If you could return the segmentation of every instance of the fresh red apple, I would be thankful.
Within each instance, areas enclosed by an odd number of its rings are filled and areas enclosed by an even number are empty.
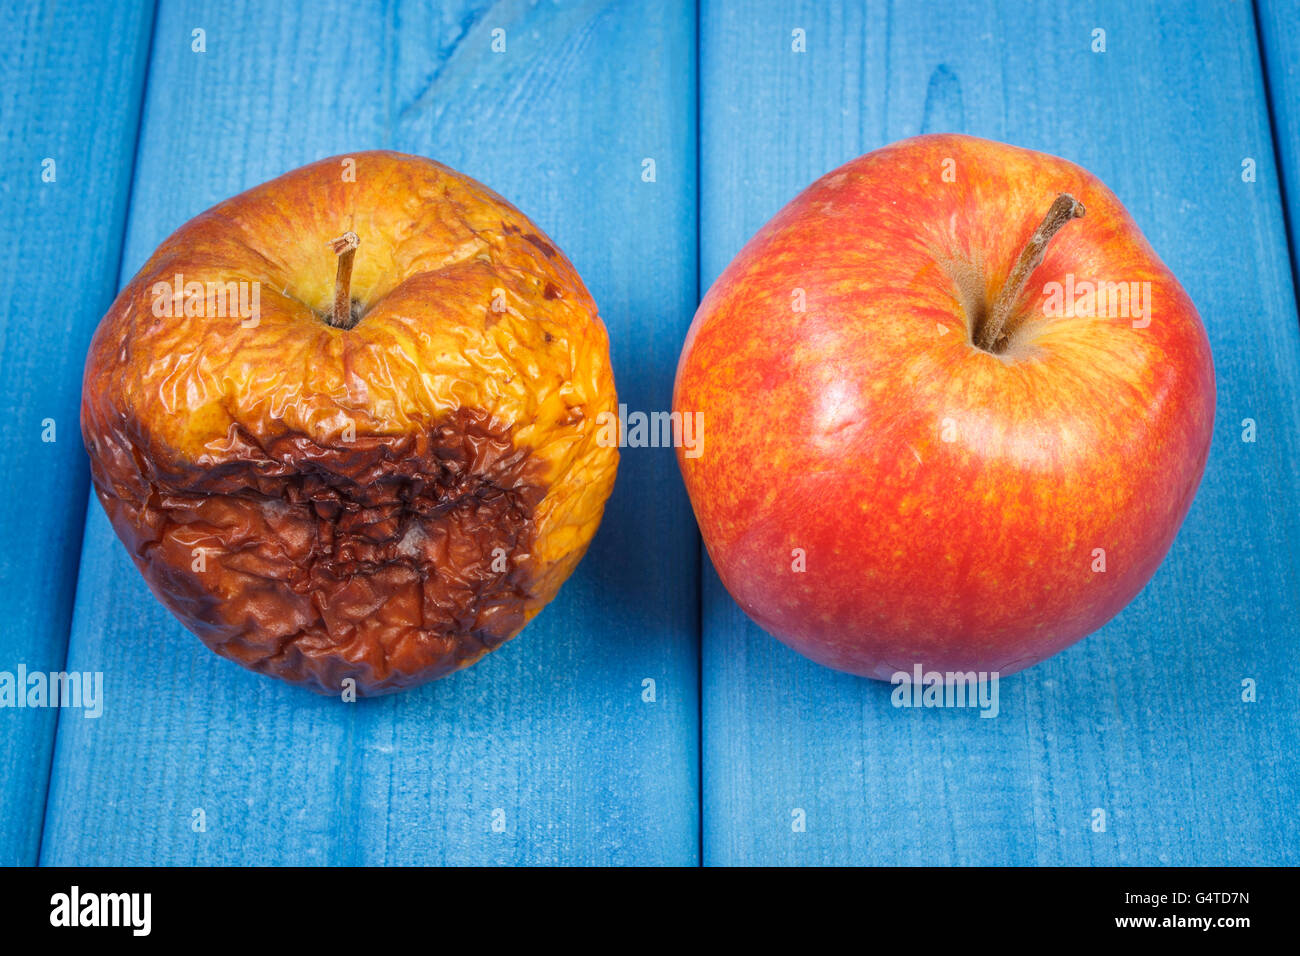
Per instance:
[[[939,671],[1012,673],[1052,655],[1105,624],[1139,593],[1165,556],[1191,504],[1206,463],[1215,411],[1215,379],[1207,337],[1192,302],[1114,195],[1091,173],[1064,159],[967,136],[929,135],[902,141],[859,158],[819,179],[769,221],[716,280],[694,318],[678,367],[673,410],[702,413],[708,439],[701,454],[678,458],[704,541],[725,588],[760,626],[806,656],[837,669],[886,680],[919,664]]]
[[[564,255],[518,210],[476,181],[427,159],[388,152],[367,152],[315,162],[222,203],[185,224],[163,243],[115,301],[94,335],[85,370],[81,422],[98,498],[155,595],[215,652],[256,670],[326,693],[379,694],[428,681],[471,663],[518,632],[553,596],[577,564],[595,531],[615,477],[618,450],[599,440],[598,419],[617,406],[605,329],[590,296]]]

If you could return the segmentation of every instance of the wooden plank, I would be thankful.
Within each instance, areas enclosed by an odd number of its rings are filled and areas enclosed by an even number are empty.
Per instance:
[[[691,863],[698,858],[698,569],[688,507],[669,450],[627,449],[604,523],[587,557],[554,604],[514,642],[465,672],[414,692],[348,706],[252,675],[209,654],[150,598],[96,503],[90,510],[71,651],[75,665],[105,671],[107,708],[101,721],[62,722],[42,858],[45,863],[581,863]],[[432,156],[487,182],[533,217],[572,258],[600,305],[611,332],[619,395],[633,408],[668,408],[677,349],[695,303],[694,11],[683,3],[494,4],[349,3],[167,5],[160,13],[123,280],[173,228],[217,200],[309,160],[362,148],[390,147]],[[207,55],[191,53],[190,30],[206,29]],[[657,160],[657,182],[642,182],[642,159]],[[506,30],[506,53],[492,53],[493,30]],[[644,679],[656,681],[656,703],[642,701]],[[504,811],[504,833],[492,830],[495,810]],[[202,810],[207,830],[194,832],[195,810]]]
[[[1300,227],[1300,3],[1295,0],[1257,0],[1255,5],[1257,25],[1271,112],[1272,126],[1288,214],[1293,268],[1293,277],[1300,274],[1300,251],[1296,244],[1296,232]],[[1264,188],[1274,188],[1276,183],[1262,182]]]
[[[20,666],[29,674],[62,670],[67,650],[88,481],[78,422],[81,370],[90,333],[115,292],[152,20],[152,3],[138,2],[74,7],[49,1],[33,4],[0,3],[0,21],[7,23],[4,58],[0,58],[0,139],[6,170],[0,203],[8,249],[5,281],[0,284],[0,379],[7,383],[8,411],[0,420],[0,471],[6,478],[0,501],[0,583],[6,606],[0,630],[0,670],[17,680]],[[58,709],[0,710],[0,865],[34,864],[37,859]]]
[[[858,154],[920,132],[957,130],[1063,155],[1093,170],[1116,192],[1196,302],[1209,331],[1218,374],[1218,419],[1208,470],[1188,520],[1154,581],[1117,619],[1078,646],[1001,684],[1001,715],[984,721],[971,711],[895,711],[886,685],[835,674],[802,659],[748,623],[708,568],[703,589],[704,861],[713,864],[873,863],[880,864],[1293,864],[1300,859],[1295,693],[1300,672],[1300,579],[1295,542],[1300,536],[1297,421],[1300,417],[1300,342],[1251,6],[1132,1],[1096,4],[730,4],[704,0],[701,18],[701,277],[706,288],[759,226],[814,178]],[[1106,30],[1106,53],[1090,52],[1094,27]],[[1242,680],[1258,682],[1258,702],[1242,702]],[[793,29],[806,30],[807,53],[791,52]],[[1242,182],[1242,161],[1256,160],[1257,182]],[[1242,442],[1246,418],[1257,422],[1258,441]],[[1092,830],[1094,807],[1107,811],[1105,832]],[[806,813],[806,832],[793,832],[795,809]]]

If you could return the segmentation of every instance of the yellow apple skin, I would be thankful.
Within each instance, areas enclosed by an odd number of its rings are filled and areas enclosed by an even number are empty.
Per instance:
[[[113,304],[94,335],[83,379],[82,427],[98,498],[155,595],[213,650],[247,667],[326,693],[379,694],[429,681],[464,666],[516,634],[556,593],[587,549],[615,479],[618,449],[598,443],[597,416],[617,408],[606,330],[576,271],[539,229],[494,191],[434,161],[392,152],[366,152],[314,162],[224,202],[183,225],[161,245]],[[256,319],[226,314],[210,296],[189,316],[175,295],[168,316],[165,289],[189,283],[248,283],[261,300]],[[354,328],[329,326],[338,263],[330,242],[348,230],[360,237],[351,280]]]
[[[1091,173],[1063,159],[967,136],[929,135],[903,141],[858,158],[818,180],[768,222],[718,278],[698,310],[680,358],[673,405],[676,412],[702,412],[708,439],[699,458],[677,454],[708,552],[727,590],[760,626],[803,654],[830,667],[883,680],[913,670],[1013,672],[1046,658],[1100,627],[1135,597],[1159,566],[1189,509],[1206,463],[1215,412],[1215,376],[1205,330],[1189,298],[1113,194]],[[1060,193],[1081,201],[1087,214],[1061,227],[1015,303],[1016,330],[1002,355],[975,347],[973,327],[995,299],[1032,232]],[[1149,282],[1150,318],[1046,314],[1048,282]]]

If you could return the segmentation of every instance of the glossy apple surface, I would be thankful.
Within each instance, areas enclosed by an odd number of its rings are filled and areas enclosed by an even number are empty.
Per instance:
[[[598,443],[596,418],[617,406],[605,327],[569,260],[524,215],[488,188],[434,161],[396,153],[370,152],[320,161],[238,195],[189,221],[165,241],[117,298],[94,336],[84,374],[82,427],[99,501],[155,595],[213,650],[247,667],[326,693],[378,694],[422,683],[467,665],[515,634],[553,597],[589,545],[614,480],[618,450]],[[340,236],[349,232],[360,241],[349,257],[349,283],[340,287]]]
[[[835,668],[883,680],[914,667],[1011,673],[1052,655],[1103,625],[1133,599],[1156,571],[1189,509],[1205,466],[1214,419],[1215,383],[1207,337],[1192,302],[1112,193],[1093,174],[1063,159],[962,135],[930,135],[902,141],[855,160],[819,179],[769,221],[719,277],[698,309],[679,363],[673,409],[703,413],[706,441],[699,457],[677,456],[704,540],[725,588],[760,626],[806,656]],[[1081,202],[1083,215],[1060,226],[1021,289],[1007,294],[1005,330],[994,347],[980,347],[994,306],[1053,201],[1064,195]],[[1088,282],[1126,283],[1137,294],[1126,307],[1112,285],[1088,315]]]

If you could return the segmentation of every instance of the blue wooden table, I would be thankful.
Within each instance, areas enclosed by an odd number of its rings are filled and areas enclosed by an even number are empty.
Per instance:
[[[1300,339],[1295,280],[1300,200],[1300,10],[1292,0],[935,3],[915,2],[399,2],[5,3],[0,11],[10,31],[0,63],[1,211],[9,263],[0,290],[0,368],[11,408],[1,417],[0,670],[103,672],[104,711],[0,709],[0,863],[13,864],[747,863],[1300,864]],[[91,496],[76,415],[88,337],[113,296],[173,229],[218,200],[318,157],[382,146],[434,157],[493,186],[545,228],[581,271],[609,327],[620,398],[634,409],[667,409],[678,350],[700,294],[759,226],[815,177],[852,157],[902,137],[941,129],[967,132],[1063,155],[1093,170],[1117,193],[1197,304],[1210,334],[1218,377],[1218,420],[1205,482],[1169,557],[1141,596],[1098,634],[1002,684],[1001,715],[892,709],[888,687],[813,666],[755,628],[722,589],[701,546],[670,450],[625,449],[616,490],[591,551],[558,599],[521,637],[468,671],[401,696],[344,705],[249,674],[207,652],[152,599]]]

